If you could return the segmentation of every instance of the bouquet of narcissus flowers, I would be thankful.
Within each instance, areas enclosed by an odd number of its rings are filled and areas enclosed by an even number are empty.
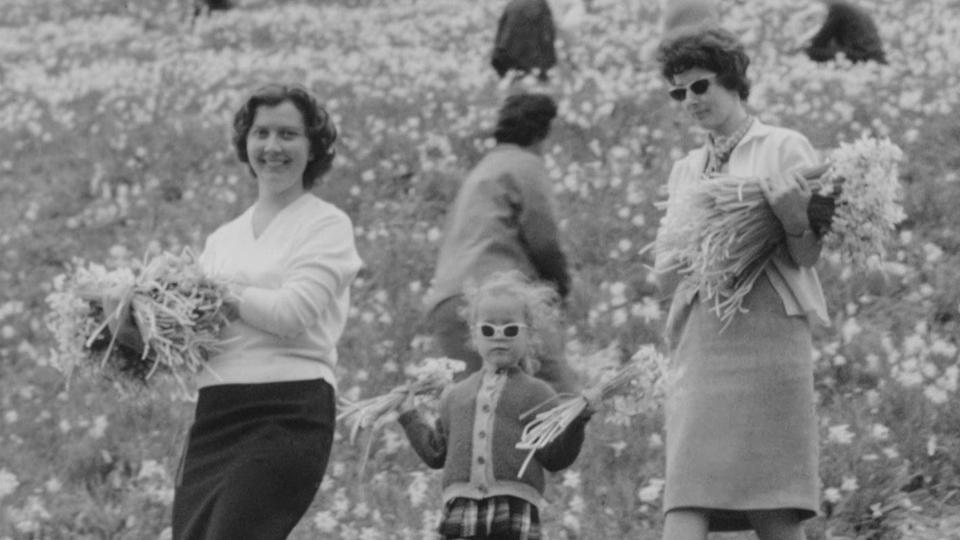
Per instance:
[[[337,421],[344,420],[350,427],[350,444],[354,443],[360,430],[364,428],[378,428],[390,420],[390,415],[395,412],[409,395],[439,395],[440,391],[452,382],[455,374],[465,369],[465,362],[448,358],[426,358],[419,364],[405,370],[412,380],[396,387],[386,394],[354,402],[342,400],[343,411],[337,416]]]
[[[373,432],[393,419],[398,409],[409,396],[438,396],[446,386],[452,383],[455,374],[464,370],[466,365],[463,361],[446,358],[426,358],[419,364],[411,366],[405,372],[412,379],[392,389],[388,393],[354,402],[342,399],[342,410],[335,420],[345,421],[350,428],[349,442],[353,445],[361,429],[370,429],[371,433],[361,457],[359,473],[362,477],[373,439]]]
[[[665,370],[666,360],[651,344],[643,347],[624,365],[614,370],[609,370],[600,379],[581,394],[574,396],[557,395],[549,403],[559,399],[559,403],[552,408],[536,415],[524,428],[520,440],[514,447],[529,452],[518,474],[518,478],[522,477],[529,463],[537,451],[546,447],[569,427],[590,405],[595,407],[605,403],[611,403],[615,414],[629,416],[643,413],[657,408],[663,396],[663,375]],[[521,414],[521,420],[533,414],[535,410]]]
[[[706,178],[688,191],[675,195],[677,200],[668,203],[684,212],[667,212],[656,247],[658,257],[671,262],[667,269],[675,270],[690,279],[706,297],[713,300],[716,313],[727,323],[742,309],[742,302],[776,251],[785,241],[785,232],[766,200],[758,179],[727,176]],[[852,265],[863,267],[868,258],[885,256],[884,244],[894,227],[905,217],[900,203],[901,189],[897,164],[903,159],[902,151],[890,141],[864,137],[852,143],[844,144],[832,152],[825,165],[801,171],[813,190],[807,212],[813,233],[823,240],[826,248],[836,250]]]
[[[101,265],[75,262],[71,271],[54,278],[54,291],[46,298],[51,310],[45,321],[57,340],[56,363],[69,378],[76,369],[96,372],[121,383],[135,383],[142,387],[155,375],[172,376],[186,392],[185,378],[203,369],[205,361],[218,350],[220,329],[228,322],[224,305],[227,289],[204,275],[191,251],[185,250],[182,254],[163,253],[141,264],[110,270]]]

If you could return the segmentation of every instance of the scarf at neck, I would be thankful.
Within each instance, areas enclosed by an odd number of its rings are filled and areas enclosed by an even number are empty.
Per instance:
[[[712,133],[709,137],[708,154],[704,172],[708,174],[715,174],[719,173],[723,166],[729,159],[734,149],[739,143],[752,125],[753,121],[753,117],[748,115],[737,130],[728,136],[714,136]]]

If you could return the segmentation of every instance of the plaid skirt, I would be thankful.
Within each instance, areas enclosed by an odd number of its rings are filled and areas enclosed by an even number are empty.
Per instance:
[[[541,540],[539,512],[537,507],[525,500],[510,496],[495,496],[482,499],[455,498],[447,503],[438,530],[441,540],[466,539],[532,540]]]

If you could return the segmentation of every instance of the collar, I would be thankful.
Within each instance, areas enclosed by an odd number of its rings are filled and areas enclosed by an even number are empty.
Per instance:
[[[491,368],[490,366],[484,365],[482,369],[485,375],[503,375],[510,376],[522,372],[522,369],[518,366],[512,366],[501,368]]]
[[[728,136],[714,136],[712,133],[707,135],[714,152],[720,157],[729,156],[733,149],[743,138],[752,126],[754,121],[754,117],[748,114],[742,123],[733,133]]]

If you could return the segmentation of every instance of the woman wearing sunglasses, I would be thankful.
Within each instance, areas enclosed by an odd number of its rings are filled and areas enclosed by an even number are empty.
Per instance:
[[[666,477],[664,538],[670,540],[705,539],[710,531],[754,530],[761,540],[797,540],[805,538],[802,521],[816,515],[818,504],[818,436],[813,387],[811,324],[827,324],[825,300],[813,265],[818,259],[821,247],[805,215],[811,191],[798,170],[818,163],[817,155],[808,140],[796,131],[764,124],[745,108],[750,86],[745,72],[750,61],[736,37],[729,32],[709,25],[671,34],[659,45],[657,57],[671,97],[707,135],[707,143],[676,162],[669,177],[667,213],[680,212],[678,193],[719,174],[757,179],[787,238],[743,303],[747,311],[736,316],[726,328],[698,289],[669,269],[672,261],[656,260],[657,276],[662,292],[673,296],[665,331],[672,355],[666,404]]]

